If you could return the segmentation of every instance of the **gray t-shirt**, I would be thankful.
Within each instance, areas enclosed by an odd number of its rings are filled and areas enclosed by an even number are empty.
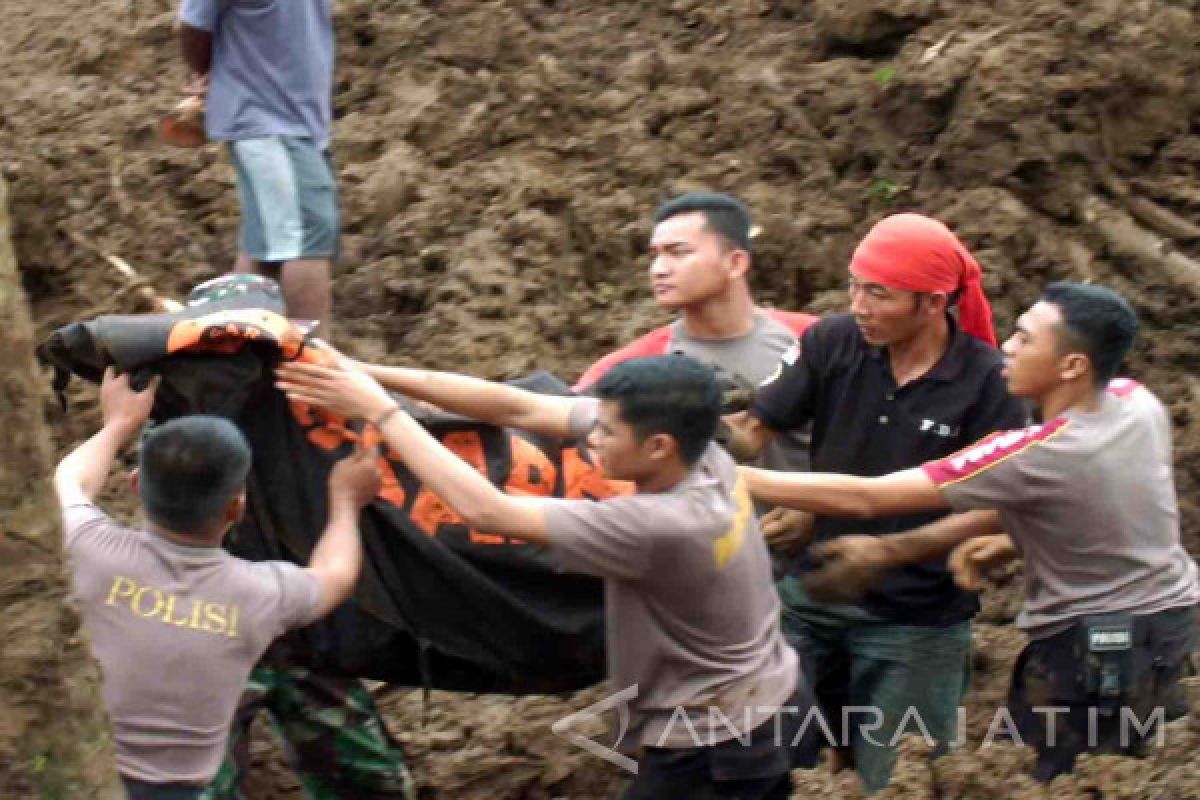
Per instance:
[[[213,49],[205,128],[211,140],[234,141],[276,135],[311,138],[322,150],[328,147],[330,138],[334,57],[332,0],[183,0],[179,17],[186,24],[213,34]]]
[[[772,582],[769,559],[748,494],[734,462],[720,447],[711,444],[685,479],[667,492],[635,495],[602,501],[548,500],[545,517],[553,552],[565,568],[605,578],[609,678],[615,692],[636,686],[637,696],[630,701],[630,737],[619,743],[623,748],[640,745],[676,748],[705,746],[741,735],[765,722],[796,689],[798,677],[797,655],[784,641],[779,627],[780,604]],[[572,414],[572,429],[582,436],[593,426],[598,402],[582,399]]]
[[[220,548],[181,546],[149,532],[122,527],[93,505],[81,504],[64,508],[65,542],[75,589],[94,654],[103,669],[103,695],[114,729],[119,773],[129,778],[153,783],[176,782],[200,785],[212,780],[223,758],[229,728],[250,670],[273,640],[285,631],[312,623],[321,597],[317,578],[294,564],[279,562],[252,563],[235,558]]]
[[[1017,624],[1036,639],[1055,634],[1081,615],[1116,612],[1144,614],[1200,603],[1196,564],[1181,545],[1177,499],[1173,479],[1170,425],[1165,409],[1152,393],[1130,380],[1112,381],[1097,412],[1072,411],[1046,423],[1021,430],[996,433],[962,452],[922,467],[955,511],[993,509],[999,512],[1003,526],[1025,557],[1026,598]]]
[[[741,336],[718,339],[703,339],[691,337],[681,319],[671,325],[671,339],[668,352],[683,354],[717,369],[747,388],[756,388],[766,382],[780,368],[782,356],[797,343],[796,335],[784,325],[760,312],[751,331]],[[767,444],[755,465],[779,471],[808,471],[810,467],[809,451],[810,439],[810,425],[798,429],[782,432]]]

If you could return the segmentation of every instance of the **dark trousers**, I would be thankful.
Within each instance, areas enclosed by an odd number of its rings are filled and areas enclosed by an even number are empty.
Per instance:
[[[805,724],[813,705],[812,694],[802,677],[800,689],[784,703],[786,708],[777,718],[773,716],[750,733],[749,740],[735,738],[712,746],[695,748],[647,748],[638,765],[638,775],[622,796],[622,800],[788,800],[792,793],[790,769],[815,767],[821,743],[818,726]]]
[[[127,778],[122,779],[129,800],[199,800],[205,787],[186,786],[175,784],[151,784]]]
[[[1183,607],[1132,618],[1132,648],[1110,669],[1119,691],[1098,693],[1096,672],[1103,669],[1102,657],[1090,652],[1083,619],[1055,635],[1031,641],[1020,654],[1015,665],[1007,704],[1023,743],[1034,748],[1038,754],[1034,777],[1043,782],[1072,770],[1077,756],[1083,752],[1143,756],[1149,741],[1158,734],[1157,724],[1179,718],[1188,711],[1180,679],[1190,670],[1189,657],[1197,642],[1196,607]]]

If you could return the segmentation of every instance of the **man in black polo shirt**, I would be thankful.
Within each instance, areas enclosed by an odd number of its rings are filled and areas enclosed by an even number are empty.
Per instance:
[[[850,265],[851,313],[827,317],[810,328],[763,387],[751,412],[730,419],[741,450],[756,451],[775,435],[812,422],[812,469],[874,477],[949,455],[993,431],[1020,426],[1027,420],[1024,405],[1007,393],[978,265],[954,235],[937,220],[903,213],[883,220],[860,242]],[[957,707],[965,691],[971,617],[979,609],[975,597],[957,590],[943,560],[892,570],[859,605],[825,604],[808,597],[798,576],[809,566],[802,556],[779,586],[785,632],[803,656],[831,727],[843,727],[838,744],[848,745],[856,770],[869,792],[887,786],[895,760],[894,743],[901,729],[928,734],[939,742],[939,752],[954,736]],[[945,514],[923,512],[864,521],[818,517],[812,536],[820,543],[848,533],[892,534],[920,527]],[[972,524],[969,519],[946,519],[945,525]],[[958,319],[947,312],[957,302]]]

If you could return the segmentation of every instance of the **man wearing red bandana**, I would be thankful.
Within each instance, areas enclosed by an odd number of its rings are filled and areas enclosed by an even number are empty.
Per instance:
[[[957,582],[977,591],[981,572],[1018,555],[1024,558],[1024,600],[1015,625],[1030,637],[1014,666],[1006,705],[995,712],[993,726],[1038,752],[1032,776],[1045,783],[1070,770],[1081,753],[1147,756],[1152,741],[1166,742],[1166,723],[1186,715],[1189,707],[1181,679],[1188,673],[1197,638],[1198,568],[1181,543],[1178,502],[1173,476],[1170,414],[1150,390],[1116,374],[1135,341],[1138,314],[1124,297],[1102,286],[1060,282],[1045,287],[1040,301],[1021,315],[1004,346],[1006,382],[1012,394],[1032,400],[1041,413],[1041,424],[995,434],[949,457],[880,477],[785,473],[747,468],[742,471],[751,493],[763,500],[821,513],[860,517],[947,508],[977,514],[977,527],[938,526],[891,537],[847,536],[820,547],[821,570],[810,583],[835,585],[843,595],[871,585],[879,570],[948,554]]]
[[[1027,410],[1006,391],[980,266],[952,232],[935,219],[911,213],[891,216],[875,225],[855,250],[849,269],[850,313],[829,316],[809,328],[761,389],[752,411],[730,418],[739,446],[753,452],[778,435],[812,422],[812,470],[875,477],[943,458],[992,432],[1025,425]],[[825,602],[807,592],[803,577],[813,567],[812,559],[802,554],[779,584],[785,633],[801,653],[822,702],[824,716],[869,792],[887,786],[895,760],[894,744],[903,728],[938,740],[940,754],[954,737],[957,708],[965,691],[971,618],[978,609],[977,600],[956,588],[943,559],[890,570],[855,604]],[[927,512],[856,521],[817,516],[812,539],[820,544],[847,534],[892,535],[933,523],[950,527],[975,524],[970,514],[947,517],[944,512]]]

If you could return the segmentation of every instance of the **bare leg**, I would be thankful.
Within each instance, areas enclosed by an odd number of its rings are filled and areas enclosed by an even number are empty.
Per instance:
[[[283,264],[280,273],[280,280],[288,315],[293,318],[316,320],[320,322],[322,334],[327,338],[330,333],[329,329],[332,309],[331,260],[323,258],[291,260]]]
[[[239,249],[232,272],[236,274],[264,274],[260,264],[247,253]]]

